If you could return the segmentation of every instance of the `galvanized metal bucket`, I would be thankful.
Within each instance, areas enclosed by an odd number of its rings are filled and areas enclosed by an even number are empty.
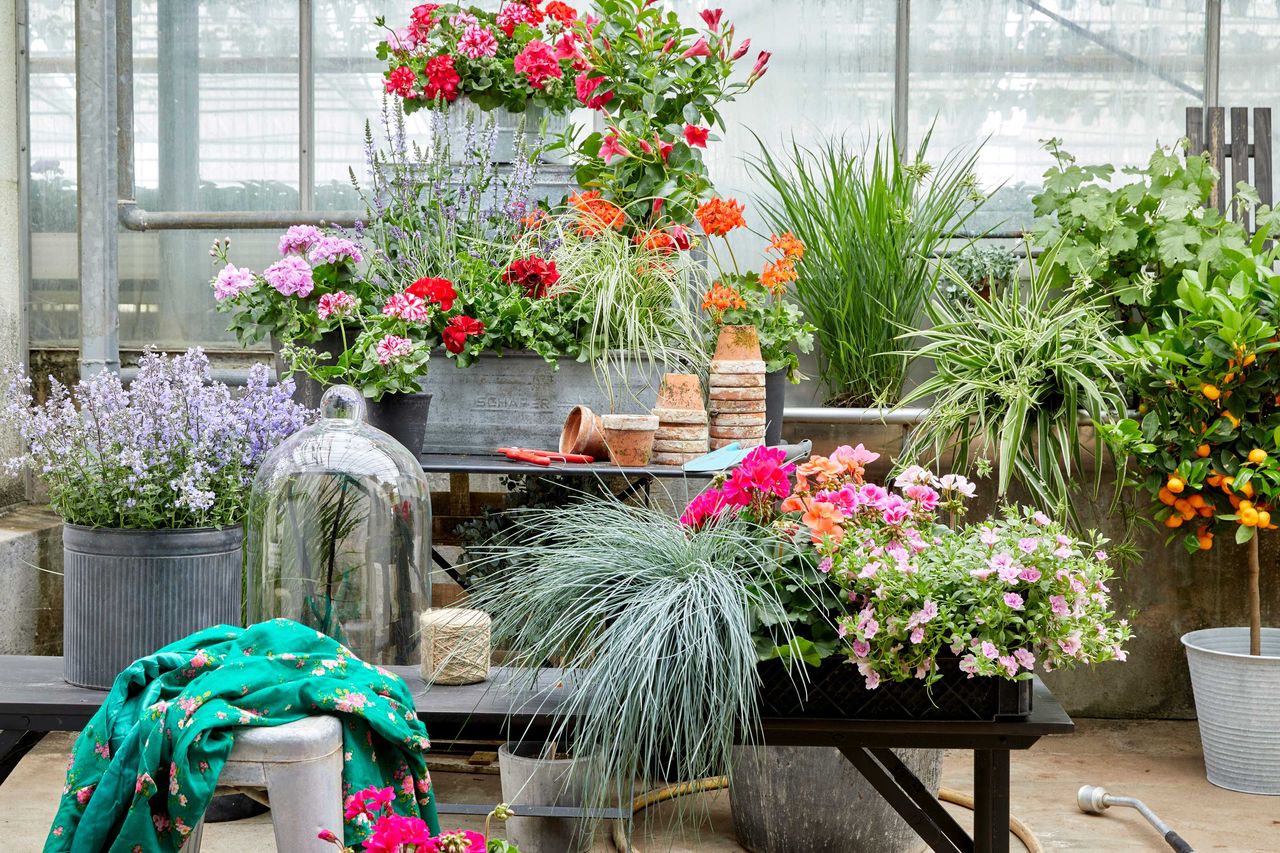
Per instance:
[[[1280,628],[1263,628],[1261,656],[1249,655],[1249,628],[1207,628],[1183,635],[1193,688],[1208,781],[1224,789],[1253,794],[1280,795]]]
[[[503,800],[511,805],[516,815],[506,822],[505,830],[507,839],[524,853],[585,853],[592,844],[592,821],[569,818],[519,817],[521,805],[580,807],[584,805],[584,766],[579,759],[547,759],[540,757],[544,744],[510,742],[500,747],[498,751]]]
[[[239,527],[174,530],[131,530],[92,528],[66,524],[63,531],[64,557],[64,679],[73,685],[107,690],[118,673],[135,660],[193,632],[220,624],[241,624],[243,530]]]

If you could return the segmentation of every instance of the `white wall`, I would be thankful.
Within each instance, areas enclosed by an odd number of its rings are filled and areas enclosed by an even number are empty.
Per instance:
[[[20,273],[20,248],[19,142],[17,136],[17,95],[16,72],[17,47],[16,0],[0,0],[0,127],[7,130],[0,134],[0,368],[12,366],[26,360],[26,340],[23,321],[24,303]],[[22,481],[0,473],[0,507],[23,498]],[[0,432],[0,459],[7,459],[19,449],[14,436]]]

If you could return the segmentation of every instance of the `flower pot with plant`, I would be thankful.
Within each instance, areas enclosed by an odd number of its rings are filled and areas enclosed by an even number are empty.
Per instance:
[[[50,503],[64,521],[64,677],[71,683],[104,690],[130,662],[193,632],[221,623],[240,624],[243,525],[250,483],[264,454],[304,424],[307,410],[289,400],[292,384],[269,385],[266,366],[253,367],[245,393],[234,399],[228,386],[210,382],[208,359],[199,349],[169,358],[150,352],[141,357],[139,374],[126,388],[117,375],[105,371],[68,389],[52,379],[48,398],[39,404],[32,400],[30,378],[10,374],[2,420],[14,428],[28,446],[27,453],[10,464],[32,468],[48,485]]]
[[[1255,236],[1250,252],[1227,252],[1232,262],[1211,274],[1206,266],[1184,272],[1174,302],[1152,326],[1119,341],[1118,356],[1130,365],[1130,380],[1140,396],[1141,420],[1125,420],[1108,428],[1116,444],[1132,455],[1144,477],[1137,482],[1155,501],[1154,519],[1192,555],[1212,550],[1222,534],[1247,550],[1248,627],[1205,628],[1184,635],[1209,781],[1223,788],[1260,794],[1280,794],[1280,635],[1280,628],[1263,628],[1259,540],[1278,527],[1272,516],[1280,499],[1280,402],[1275,379],[1280,367],[1276,297],[1280,276],[1273,272],[1280,249],[1265,250],[1266,228]]]
[[[1020,262],[1016,255],[1003,247],[969,244],[948,262],[954,271],[968,286],[967,290],[957,286],[956,282],[949,278],[940,283],[940,296],[965,304],[971,292],[981,298],[989,301],[994,293],[1006,286],[1012,277],[1017,274]]]
[[[491,835],[492,820],[507,821],[514,812],[506,803],[498,804],[485,818],[483,833],[470,830],[445,831],[433,836],[426,822],[418,817],[397,814],[394,809],[396,795],[392,788],[369,787],[350,795],[344,803],[344,818],[367,830],[363,841],[357,848],[345,845],[339,834],[330,828],[321,829],[317,835],[320,840],[333,844],[340,853],[375,853],[494,853],[522,853],[515,845]]]

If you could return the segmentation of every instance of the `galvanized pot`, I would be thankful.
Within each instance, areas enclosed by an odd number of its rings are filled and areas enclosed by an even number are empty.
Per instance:
[[[765,445],[774,446],[784,443],[782,433],[786,391],[788,383],[787,371],[783,369],[770,372],[765,374],[766,408],[766,424]]]
[[[1181,637],[1188,659],[1208,781],[1221,788],[1252,794],[1280,795],[1280,628],[1262,628],[1262,655],[1250,656],[1248,627],[1203,629],[1185,634]]]
[[[507,840],[517,846],[522,853],[586,853],[592,842],[592,823],[588,820],[564,818],[519,817],[521,805],[582,807],[584,799],[584,780],[583,765],[579,759],[548,759],[540,757],[544,746],[540,743],[520,743],[510,742],[498,748],[503,800],[512,806],[516,817],[509,818],[505,827]]]
[[[132,530],[63,525],[64,566],[64,679],[74,685],[99,689],[109,689],[116,675],[130,663],[194,632],[217,624],[241,624],[243,528],[239,527],[160,530]]]
[[[387,394],[377,401],[371,401],[368,405],[368,421],[370,425],[390,435],[407,448],[416,458],[421,459],[425,442],[429,411],[432,398],[432,393],[420,392],[411,394]]]

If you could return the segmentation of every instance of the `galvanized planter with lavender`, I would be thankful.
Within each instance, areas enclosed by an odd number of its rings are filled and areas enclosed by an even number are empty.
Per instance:
[[[33,401],[31,379],[18,371],[7,374],[6,404],[0,420],[20,433],[28,452],[9,461],[10,467],[31,469],[48,487],[50,504],[64,520],[64,677],[69,683],[106,690],[125,665],[193,632],[219,624],[241,624],[243,523],[251,480],[265,453],[304,425],[308,411],[291,401],[292,384],[269,385],[266,366],[253,368],[245,392],[235,397],[227,386],[210,382],[208,358],[198,349],[171,358],[148,351],[142,358],[138,375],[127,388],[116,374],[104,371],[69,390],[53,379],[45,401]]]

